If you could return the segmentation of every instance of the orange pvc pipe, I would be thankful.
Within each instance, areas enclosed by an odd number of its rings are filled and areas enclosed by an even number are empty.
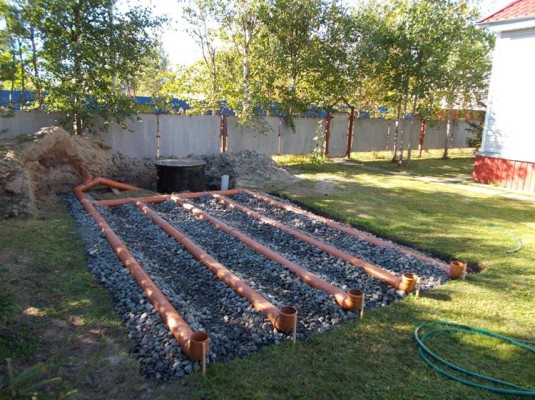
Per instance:
[[[173,194],[183,199],[188,199],[197,198],[206,195],[220,194],[225,196],[234,195],[240,192],[240,189],[230,189],[226,190],[215,191],[193,192],[189,192]]]
[[[272,324],[277,330],[284,331],[288,331],[294,329],[295,323],[297,316],[297,311],[292,307],[283,307],[280,310],[230,271],[176,228],[162,218],[147,206],[141,202],[136,202],[135,205],[156,224],[185,248],[196,258],[204,264],[213,273],[221,280],[236,291],[236,293],[245,298],[252,304],[254,308],[266,315]]]
[[[121,190],[143,190],[135,186],[130,185],[115,181],[106,178],[100,177],[94,177],[88,176],[85,180],[83,185],[84,187],[83,191],[86,191],[94,187],[99,185],[103,185]]]
[[[270,198],[246,189],[241,189],[241,191],[269,204],[310,218],[324,223],[330,227],[337,229],[350,235],[366,241],[376,246],[383,247],[387,247],[403,253],[412,257],[417,258],[438,268],[446,272],[451,278],[455,278],[456,274],[451,271],[450,265],[440,262],[432,258],[399,246],[384,240],[368,235],[353,228],[345,226],[339,223],[287,204],[274,200]]]
[[[85,185],[80,185],[74,189],[74,192],[86,210],[97,222],[116,254],[138,283],[162,318],[188,358],[196,361],[201,360],[208,349],[209,339],[206,333],[202,332],[193,332],[187,323],[178,313],[172,305],[132,255],[124,244],[115,233],[99,212],[95,208],[83,193],[94,181]]]
[[[158,195],[143,197],[106,200],[94,201],[93,204],[99,206],[116,206],[128,203],[135,203],[136,201],[140,201],[146,203],[155,203],[162,202],[171,198],[171,196],[178,196],[184,199],[196,198],[205,195],[211,195],[215,193],[219,194],[228,195],[233,195],[239,193],[239,189],[230,189],[232,190],[220,191],[210,191],[190,193],[183,193],[171,195]]]
[[[347,293],[340,289],[328,283],[324,280],[302,267],[280,255],[280,254],[252,239],[238,230],[229,226],[211,215],[188,203],[185,203],[175,196],[172,196],[172,200],[182,207],[189,211],[194,215],[211,223],[217,229],[234,236],[243,243],[265,257],[283,266],[292,272],[297,276],[305,283],[311,286],[324,291],[335,298],[338,305],[344,309],[350,311],[354,311],[362,307],[362,295],[360,303],[351,290]]]
[[[153,196],[130,198],[117,199],[105,200],[93,201],[92,203],[97,206],[105,206],[112,207],[121,205],[129,203],[134,203],[137,201],[141,201],[147,203],[156,203],[165,201],[170,199],[171,195],[155,195]]]
[[[317,247],[321,250],[335,257],[343,260],[353,265],[361,268],[368,274],[384,281],[397,290],[413,291],[416,283],[406,277],[399,277],[379,267],[342,251],[328,244],[318,240],[308,235],[298,231],[270,218],[261,215],[229,199],[219,195],[215,194],[213,196],[221,202],[239,210],[249,216],[263,223],[270,225],[295,237],[298,239],[313,245]]]

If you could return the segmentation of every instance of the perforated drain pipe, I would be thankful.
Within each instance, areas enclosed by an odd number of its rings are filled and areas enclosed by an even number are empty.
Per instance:
[[[381,239],[368,235],[353,228],[345,226],[339,223],[298,208],[291,205],[280,202],[263,195],[242,188],[240,191],[271,205],[296,213],[324,223],[330,227],[337,229],[347,234],[358,238],[378,247],[387,247],[403,253],[412,257],[417,258],[446,272],[450,278],[455,279],[462,277],[462,272],[448,264],[442,263],[432,258],[399,246]]]
[[[408,292],[414,291],[418,278],[415,274],[409,273],[405,273],[400,277],[393,274],[377,266],[342,251],[328,244],[296,230],[270,218],[266,217],[223,196],[216,194],[211,195],[221,202],[230,206],[263,223],[270,225],[295,237],[298,239],[313,245],[323,251],[347,262],[354,266],[362,268],[368,274],[384,281],[397,290],[402,290]]]
[[[221,280],[236,291],[239,295],[245,298],[252,304],[254,308],[266,315],[269,320],[275,329],[285,332],[292,330],[295,343],[295,333],[297,317],[297,310],[292,307],[286,307],[278,308],[235,275],[176,228],[162,218],[146,205],[139,201],[134,204],[157,225],[190,252],[194,257],[200,261],[206,266]]]
[[[191,212],[192,214],[209,222],[217,229],[234,236],[243,243],[265,257],[283,266],[292,272],[302,280],[306,284],[324,291],[335,298],[337,304],[345,310],[350,311],[355,311],[363,308],[364,296],[362,291],[358,289],[350,289],[347,293],[340,289],[332,285],[293,262],[287,259],[269,248],[259,243],[236,229],[229,226],[211,215],[188,203],[184,203],[178,196],[174,195],[170,198],[180,206]]]
[[[202,361],[203,372],[205,368],[205,359],[208,349],[209,339],[206,333],[202,332],[194,332],[176,310],[128,250],[126,246],[119,238],[102,216],[96,209],[83,192],[89,188],[102,184],[124,190],[132,190],[116,182],[97,178],[78,186],[74,190],[75,194],[88,213],[94,218],[105,235],[117,256],[130,272],[147,296],[152,304],[158,312],[181,347],[185,355],[192,360],[197,361]]]

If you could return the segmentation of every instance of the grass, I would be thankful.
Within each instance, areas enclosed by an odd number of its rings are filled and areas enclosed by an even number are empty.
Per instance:
[[[113,356],[126,354],[128,347],[126,340],[127,331],[114,311],[110,295],[100,287],[85,266],[85,254],[82,243],[77,237],[76,228],[73,222],[60,201],[47,204],[46,211],[37,216],[0,221],[0,261],[2,268],[0,288],[10,293],[16,301],[18,314],[10,323],[0,325],[0,365],[4,365],[5,358],[13,358],[17,374],[32,371],[32,384],[36,384],[47,378],[59,376],[64,379],[42,389],[45,396],[61,398],[80,385],[81,393],[92,385],[91,380],[100,379],[99,374],[109,373],[109,367],[103,367]],[[137,364],[126,358],[114,367],[137,376]],[[85,383],[86,388],[79,383],[91,374],[95,373]],[[37,362],[44,362],[44,366],[36,369]],[[43,371],[42,375],[33,376],[35,371]]]
[[[293,346],[287,343],[229,363],[210,365],[207,376],[194,375],[187,383],[155,384],[136,374],[128,380],[129,388],[115,395],[105,392],[108,398],[132,398],[148,385],[153,390],[151,398],[260,399],[462,399],[468,398],[497,399],[503,396],[467,387],[440,376],[420,359],[412,335],[415,328],[423,322],[442,320],[472,325],[517,338],[535,340],[535,204],[508,199],[494,194],[464,190],[456,186],[421,181],[409,175],[390,175],[381,171],[333,163],[314,166],[307,157],[285,157],[282,161],[294,168],[303,180],[285,191],[284,195],[346,222],[363,227],[380,235],[430,252],[446,260],[460,258],[485,267],[481,273],[470,275],[466,281],[452,281],[417,298],[411,296],[386,308],[371,310],[362,321],[343,325]],[[19,252],[45,282],[33,282],[31,274],[23,275],[24,283],[8,282],[11,290],[26,291],[28,287],[33,295],[31,301],[20,302],[46,311],[45,316],[25,321],[28,331],[19,333],[31,342],[29,351],[18,352],[17,343],[0,345],[1,354],[25,357],[30,353],[43,354],[40,342],[31,343],[32,335],[54,320],[67,318],[74,314],[83,318],[85,329],[99,328],[117,334],[102,337],[119,348],[117,336],[126,335],[112,309],[109,297],[93,280],[84,267],[83,251],[69,216],[59,206],[41,217],[0,221],[0,253]],[[478,336],[435,337],[429,342],[438,353],[463,366],[526,386],[535,387],[535,357],[499,342]],[[463,156],[460,160],[413,160],[410,172],[420,168],[418,175],[442,176],[451,174],[444,165],[460,163],[456,170],[460,177],[467,176],[470,159]],[[517,246],[510,234],[522,239],[523,249],[514,253],[505,252]],[[92,361],[96,369],[110,356],[105,355]],[[57,356],[56,369],[61,372],[61,360]],[[83,394],[83,381],[73,379],[80,386]],[[358,161],[370,165],[380,161]]]

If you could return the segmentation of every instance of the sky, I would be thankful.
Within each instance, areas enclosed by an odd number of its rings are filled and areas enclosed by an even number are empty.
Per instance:
[[[182,9],[187,1],[171,0],[154,0],[150,2],[153,6],[155,15],[163,15],[170,19],[168,26],[162,34],[162,41],[165,50],[168,54],[171,65],[179,66],[182,65],[190,65],[201,58],[201,53],[199,48],[195,41],[187,34],[185,24],[182,20]],[[480,9],[483,17],[492,13],[512,2],[514,0],[480,0]],[[141,0],[121,0],[118,7],[126,7],[127,2],[136,5],[145,5],[149,2]],[[348,4],[354,3],[359,0],[344,0]]]
[[[185,24],[182,20],[182,10],[187,1],[173,0],[120,0],[118,4],[119,9],[127,8],[129,3],[133,6],[145,6],[150,3],[152,6],[154,15],[167,17],[170,20],[161,37],[165,50],[168,54],[171,65],[190,65],[201,58],[200,48],[185,30],[186,28]]]

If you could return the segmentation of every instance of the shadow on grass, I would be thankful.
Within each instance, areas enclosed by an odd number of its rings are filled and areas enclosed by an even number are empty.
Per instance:
[[[336,192],[328,194],[292,188],[283,194],[331,217],[377,233],[384,237],[439,255],[444,259],[459,258],[469,260],[471,264],[488,266],[481,274],[469,275],[466,281],[452,281],[432,291],[424,292],[418,300],[410,296],[403,301],[384,308],[371,310],[363,320],[338,327],[327,333],[314,336],[294,347],[288,344],[262,351],[243,360],[212,366],[206,379],[197,377],[190,388],[198,397],[215,398],[286,399],[330,398],[359,399],[462,399],[466,398],[501,399],[501,395],[469,387],[448,379],[437,373],[419,357],[413,337],[413,330],[423,322],[442,320],[476,326],[509,336],[533,340],[533,276],[534,256],[526,250],[513,254],[504,253],[515,245],[509,236],[489,225],[490,223],[512,232],[528,242],[535,242],[534,233],[528,222],[535,220],[535,209],[532,205],[479,194],[457,192],[451,188],[337,165],[328,164],[321,166],[306,166],[304,186],[310,188],[319,180],[326,181],[332,173]],[[496,349],[496,344],[478,340],[460,338],[439,343],[441,353],[471,369],[525,386],[533,385],[535,359],[532,355],[520,354],[510,348]]]
[[[206,378],[198,378],[193,381],[193,393],[210,398],[284,399],[288,398],[305,399],[309,398],[320,399],[338,398],[351,399],[406,399],[410,398],[431,399],[459,399],[464,398],[495,399],[497,395],[465,386],[447,379],[435,372],[420,359],[413,338],[413,330],[421,323],[442,318],[444,312],[433,303],[412,300],[371,312],[364,320],[338,327],[325,334],[319,334],[293,347],[287,343],[274,349],[267,349],[243,360],[212,366]],[[507,349],[493,355],[495,344],[467,343],[462,341],[444,343],[439,350],[464,366],[498,378],[511,379],[518,384],[529,386],[533,374],[525,369],[535,358],[514,353]],[[489,363],[489,355],[500,361]],[[469,324],[470,318],[463,321]]]

